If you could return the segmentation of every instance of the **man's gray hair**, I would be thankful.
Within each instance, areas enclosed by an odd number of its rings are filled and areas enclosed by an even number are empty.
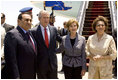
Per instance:
[[[45,10],[41,10],[38,15],[39,19],[40,18],[42,17],[42,13],[49,14],[50,15],[48,11]]]

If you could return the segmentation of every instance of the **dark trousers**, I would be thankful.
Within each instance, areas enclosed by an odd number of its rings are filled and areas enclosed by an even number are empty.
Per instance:
[[[82,69],[82,67],[69,67],[64,65],[64,71],[65,79],[82,79],[81,73]]]
[[[55,72],[50,72],[50,71],[46,73],[37,73],[38,80],[39,79],[58,79],[57,76],[57,71]]]
[[[58,79],[57,76],[57,70],[53,70],[50,65],[50,64],[46,67],[49,69],[45,72],[38,72],[37,75],[38,79]]]

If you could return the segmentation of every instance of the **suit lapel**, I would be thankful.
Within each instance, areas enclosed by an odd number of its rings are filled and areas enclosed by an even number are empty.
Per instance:
[[[29,32],[29,33],[32,38],[34,42],[35,48],[36,50],[33,52],[37,53],[37,44],[31,32]],[[33,50],[34,50],[34,49],[33,48]]]
[[[80,39],[78,34],[77,34],[74,45],[73,46],[72,48],[72,45],[70,39],[70,35],[68,33],[67,38],[65,42],[67,42],[69,48],[70,46],[71,50],[73,48],[77,46],[79,42]]]
[[[50,38],[49,47],[50,47],[52,42],[53,36],[53,32],[52,28],[48,25],[49,30],[50,34]]]
[[[66,38],[65,43],[67,43],[69,48],[73,49],[72,48],[72,47],[69,34],[68,34]]]
[[[17,29],[22,36],[23,39],[26,40],[27,44],[31,46],[29,46],[34,52],[35,54],[35,52],[32,45],[30,41],[27,37],[26,35],[20,27],[18,25]],[[34,44],[35,42],[35,40],[32,38],[34,40]],[[29,34],[31,35],[31,33]],[[31,36],[31,37],[32,37],[33,36]],[[35,45],[35,46],[36,46],[37,45]]]
[[[45,40],[43,38],[42,31],[41,30],[41,26],[39,25],[37,30],[38,38],[38,43],[40,43],[44,45],[46,48]]]
[[[18,26],[17,25],[17,29],[22,36],[26,38],[25,35],[25,34],[22,29]]]
[[[77,34],[76,37],[75,43],[73,47],[76,47],[78,44],[80,40],[78,33],[75,34]]]

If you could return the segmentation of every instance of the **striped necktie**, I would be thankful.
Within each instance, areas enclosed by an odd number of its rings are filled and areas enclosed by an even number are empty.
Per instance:
[[[32,37],[31,36],[29,32],[28,32],[25,34],[29,37],[28,38],[30,41],[32,45],[35,52],[36,52],[35,44]]]

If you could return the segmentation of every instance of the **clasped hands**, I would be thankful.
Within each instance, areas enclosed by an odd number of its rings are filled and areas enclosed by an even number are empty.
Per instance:
[[[101,55],[95,55],[97,56],[93,56],[93,59],[94,61],[99,60],[105,58]]]

